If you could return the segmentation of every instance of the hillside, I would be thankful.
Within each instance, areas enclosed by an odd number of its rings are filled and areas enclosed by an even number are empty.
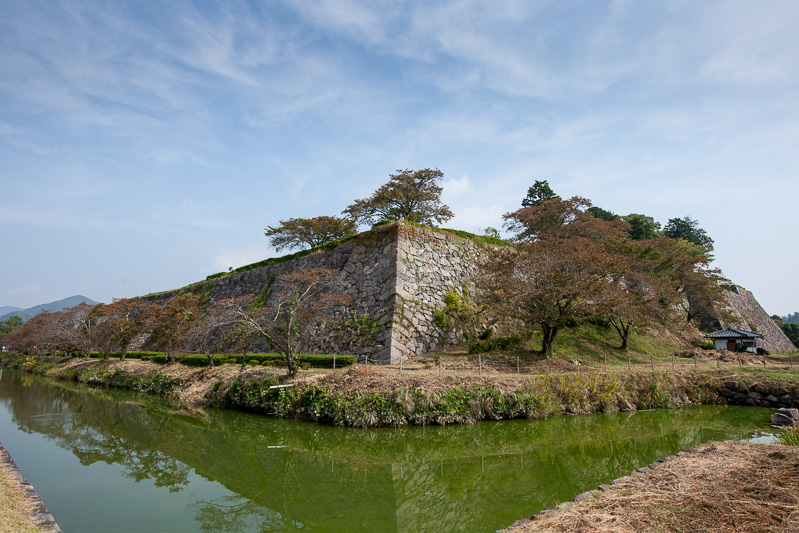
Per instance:
[[[23,309],[18,307],[10,306],[0,306],[0,317],[4,316],[7,314],[12,313],[16,311],[22,311]]]
[[[75,295],[70,297],[56,301],[38,305],[27,309],[13,310],[0,316],[0,321],[4,321],[15,315],[19,316],[24,322],[43,311],[51,311],[49,312],[59,311],[65,308],[70,308],[82,303],[86,303],[90,305],[95,305],[99,303],[81,295]]]

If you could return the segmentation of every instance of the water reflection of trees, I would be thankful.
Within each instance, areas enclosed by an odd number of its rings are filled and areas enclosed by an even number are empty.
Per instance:
[[[474,426],[355,430],[269,419],[248,414],[210,411],[203,417],[115,394],[91,395],[33,381],[25,389],[0,380],[0,401],[9,404],[18,424],[27,431],[43,433],[74,453],[84,465],[100,461],[121,465],[125,475],[136,481],[148,479],[172,492],[186,488],[192,470],[206,479],[216,480],[238,495],[208,501],[199,499],[189,509],[203,530],[279,530],[296,528],[397,530],[446,529],[488,530],[564,500],[679,450],[698,444],[701,439],[735,436],[768,420],[768,416],[747,410],[717,408],[557,418],[544,421],[516,421],[478,424]]]

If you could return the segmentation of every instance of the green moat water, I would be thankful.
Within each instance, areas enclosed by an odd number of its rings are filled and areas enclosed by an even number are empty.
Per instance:
[[[493,531],[676,452],[709,440],[748,439],[754,430],[768,430],[772,410],[740,407],[703,406],[686,409],[551,418],[546,420],[487,422],[464,426],[363,429],[339,428],[219,410],[190,412],[161,400],[115,391],[77,390],[4,369],[0,376],[0,439],[65,532],[118,531]]]

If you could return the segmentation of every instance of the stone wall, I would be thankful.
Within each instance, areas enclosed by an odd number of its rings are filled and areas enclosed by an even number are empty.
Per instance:
[[[769,382],[756,383],[748,386],[738,381],[730,381],[723,384],[717,391],[719,395],[719,402],[724,404],[774,408],[793,407],[797,404],[797,394],[796,387],[792,386],[790,390],[782,385]]]
[[[152,300],[165,300],[183,291],[189,290],[206,295],[210,305],[219,300],[256,295],[274,278],[275,288],[279,287],[280,277],[289,272],[314,268],[326,268],[338,272],[334,289],[351,296],[352,306],[347,311],[369,316],[380,324],[381,330],[374,341],[358,346],[342,346],[335,336],[321,336],[314,351],[321,353],[346,353],[365,354],[379,362],[395,364],[413,355],[439,350],[463,341],[466,332],[461,329],[436,324],[436,313],[447,310],[446,295],[450,290],[462,297],[467,293],[474,294],[478,260],[481,254],[481,247],[470,241],[443,230],[434,230],[402,223],[393,223],[358,235],[356,239],[329,250],[322,250],[306,256],[275,264],[198,283],[186,288],[147,297]],[[766,337],[760,345],[772,351],[793,350],[793,345],[757,302],[751,292],[739,288],[734,292],[730,292],[728,300],[739,327],[754,329]],[[258,340],[249,351],[268,351],[268,346]]]
[[[395,294],[395,315],[391,361],[395,361],[413,355],[437,350],[462,341],[464,332],[459,329],[440,328],[434,321],[436,310],[444,310],[446,306],[445,297],[447,291],[455,290],[462,298],[465,292],[474,294],[474,283],[480,251],[479,247],[470,241],[445,232],[439,232],[404,224],[399,226],[398,242],[397,279]]]
[[[796,348],[790,340],[757,301],[752,292],[737,286],[733,286],[724,294],[728,305],[727,312],[732,316],[728,324],[724,320],[719,321],[721,327],[735,327],[761,334],[765,337],[757,341],[758,346],[773,352],[784,352],[791,351]]]
[[[252,296],[259,293],[272,279],[274,289],[280,289],[280,277],[290,272],[319,268],[324,268],[338,272],[332,289],[350,296],[352,302],[347,311],[366,315],[378,321],[383,328],[374,341],[362,346],[342,346],[336,337],[322,335],[313,351],[320,353],[347,353],[366,354],[384,362],[388,362],[393,335],[391,320],[394,313],[394,302],[390,296],[395,292],[398,224],[394,224],[360,234],[356,239],[329,250],[323,250],[295,259],[198,283],[183,289],[161,293],[145,298],[155,301],[164,301],[186,290],[206,295],[210,306],[221,300]],[[270,351],[264,340],[255,340],[247,351]]]

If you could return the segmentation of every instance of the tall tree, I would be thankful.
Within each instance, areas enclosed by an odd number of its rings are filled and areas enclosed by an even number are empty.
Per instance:
[[[681,300],[679,293],[670,287],[666,273],[659,268],[660,255],[652,247],[641,241],[630,240],[615,248],[617,263],[625,265],[621,276],[609,287],[606,299],[608,310],[607,318],[619,336],[621,342],[620,349],[627,350],[630,335],[633,330],[642,330],[659,323],[664,325],[673,323],[676,319],[675,307]]]
[[[15,329],[23,325],[22,319],[18,315],[14,315],[4,321],[0,321],[0,338],[10,333]]]
[[[284,221],[280,221],[280,225],[275,227],[269,225],[265,230],[265,234],[269,239],[270,244],[278,251],[285,249],[292,249],[318,246],[356,234],[356,224],[350,219],[332,216],[318,216],[311,218],[294,218]]]
[[[94,311],[100,318],[96,328],[96,337],[106,355],[115,348],[119,348],[121,361],[126,358],[128,347],[135,336],[141,332],[146,321],[153,313],[155,304],[135,299],[122,299],[107,305],[97,306]]]
[[[723,284],[729,284],[729,280],[724,277],[720,269],[711,266],[712,258],[707,247],[694,244],[685,240],[663,237],[647,241],[657,255],[657,268],[671,286],[680,296],[679,304],[687,321],[691,322],[698,318],[712,314],[714,309],[725,307]]]
[[[699,227],[698,221],[686,216],[687,217],[669,219],[663,230],[664,236],[676,239],[681,239],[693,244],[706,247],[712,251],[714,242],[707,234],[705,230]]]
[[[546,201],[559,198],[552,189],[546,180],[536,180],[534,184],[529,188],[526,196],[522,201],[521,205],[524,207],[536,206]]]
[[[198,319],[193,321],[187,333],[187,339],[194,349],[206,355],[209,367],[214,367],[213,355],[225,345],[228,339],[226,335],[228,329],[237,319],[236,309],[231,300],[222,300],[207,309]]]
[[[488,308],[502,317],[524,321],[529,327],[540,327],[542,334],[542,351],[549,359],[559,331],[591,318],[605,317],[608,313],[606,302],[612,283],[610,273],[614,272],[619,266],[601,244],[594,240],[579,237],[547,239],[517,245],[515,252],[502,249],[489,249],[481,268],[485,274],[480,283]]]
[[[630,226],[627,232],[630,238],[634,240],[646,240],[655,238],[661,235],[661,225],[651,217],[641,214],[633,213],[622,217]]]
[[[440,170],[427,168],[422,170],[397,170],[397,174],[390,175],[390,180],[375,191],[369,198],[357,200],[344,210],[344,214],[357,223],[372,224],[384,220],[402,220],[430,225],[443,222],[452,218],[453,214],[449,207],[441,203],[442,188],[436,184],[444,177]]]
[[[624,240],[624,222],[604,221],[587,212],[590,201],[576,197],[569,200],[555,198],[505,215],[506,226],[517,234],[512,240],[517,243],[515,250],[488,249],[481,266],[484,274],[480,281],[487,308],[506,318],[522,320],[531,327],[540,327],[542,332],[542,351],[549,359],[558,331],[591,318],[606,317],[616,303],[614,296],[619,294],[616,287],[627,269],[626,263],[619,261],[615,250]]]
[[[284,358],[288,372],[291,376],[297,372],[297,355],[310,349],[321,336],[329,334],[339,321],[335,317],[350,300],[347,296],[331,288],[337,272],[326,269],[316,268],[307,270],[295,271],[278,278],[263,288],[262,292],[245,305],[239,305],[237,311],[237,321],[263,338]]]
[[[606,221],[597,218],[586,210],[591,207],[591,201],[581,197],[576,197],[566,200],[557,197],[537,204],[522,208],[514,212],[508,213],[503,216],[505,220],[504,227],[516,234],[511,240],[518,243],[529,243],[548,238],[565,238],[576,236],[605,239],[612,235],[617,239],[623,238],[623,230],[628,227],[624,221],[617,219]]]
[[[606,221],[611,221],[615,220],[620,217],[612,212],[597,206],[592,206],[586,210],[597,218]]]
[[[154,307],[149,318],[152,329],[153,336],[158,344],[164,349],[170,363],[174,362],[174,354],[177,349],[185,344],[185,336],[200,313],[199,296],[189,293],[185,293],[172,298],[163,305]]]

